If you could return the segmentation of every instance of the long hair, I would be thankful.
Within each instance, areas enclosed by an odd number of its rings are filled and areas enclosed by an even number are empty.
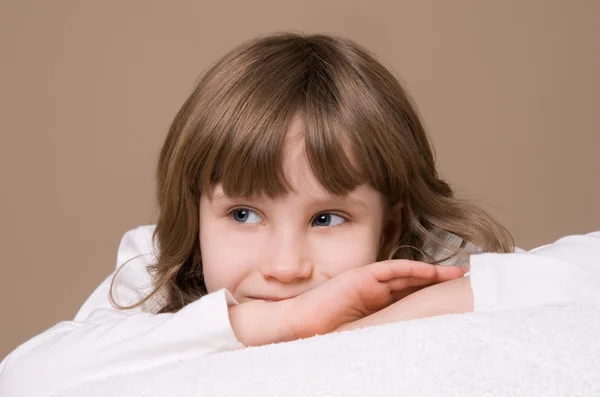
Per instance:
[[[308,35],[284,33],[256,38],[237,47],[208,69],[173,121],[161,151],[157,169],[157,198],[159,213],[154,236],[159,250],[156,263],[152,267],[154,278],[154,292],[145,297],[138,305],[160,290],[164,299],[159,312],[174,312],[207,293],[203,277],[201,251],[198,234],[200,197],[220,182],[226,194],[232,196],[266,195],[271,198],[287,193],[290,188],[281,167],[285,133],[294,117],[299,115],[304,125],[304,140],[307,159],[316,178],[331,194],[344,195],[362,184],[368,184],[383,194],[390,209],[402,201],[401,211],[384,231],[384,237],[401,228],[400,238],[383,243],[379,259],[390,257],[437,263],[470,254],[468,246],[487,252],[511,252],[514,243],[508,231],[481,209],[454,196],[451,187],[438,177],[433,151],[422,123],[408,94],[391,72],[366,50],[350,40],[326,35]]]

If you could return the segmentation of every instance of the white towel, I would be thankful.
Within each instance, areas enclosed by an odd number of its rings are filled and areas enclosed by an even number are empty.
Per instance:
[[[122,375],[83,385],[56,395],[62,397],[125,397],[172,396],[185,397],[216,396],[346,396],[561,396],[600,396],[600,307],[563,306],[520,310],[481,312],[458,315],[448,315],[374,327],[336,334],[331,334],[293,342],[247,349],[202,357],[141,372]]]

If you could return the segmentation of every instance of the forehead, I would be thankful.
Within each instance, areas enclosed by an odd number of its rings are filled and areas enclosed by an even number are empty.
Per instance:
[[[331,195],[319,181],[316,177],[307,157],[304,136],[304,125],[299,117],[295,117],[291,124],[289,129],[286,134],[282,150],[282,170],[285,178],[289,183],[291,190],[296,193],[303,192],[308,194],[323,195],[327,196]]]
[[[274,198],[296,192],[303,192],[311,194],[344,197],[362,184],[372,184],[369,169],[364,163],[364,157],[350,149],[357,147],[348,138],[347,130],[328,118],[306,117],[306,114],[298,112],[290,117],[288,122],[276,125],[268,123],[222,130],[211,135],[219,139],[205,146],[213,149],[204,157],[210,160],[200,166],[201,192],[211,192],[217,184],[221,184],[224,192],[228,197],[261,197]]]
[[[293,196],[311,201],[340,200],[357,201],[368,190],[363,186],[358,186],[354,189],[343,194],[335,194],[321,183],[310,164],[307,154],[304,135],[304,125],[302,121],[299,117],[295,117],[286,133],[281,152],[281,165],[283,176],[287,182],[289,190],[281,194],[281,196],[288,197]],[[213,187],[210,197],[214,199],[226,198],[231,196],[235,197],[237,194],[229,195],[226,193],[222,183],[217,183]],[[263,199],[265,195],[261,192],[257,192],[250,197]]]
[[[352,189],[344,194],[335,194],[323,184],[310,163],[306,145],[306,134],[305,125],[301,117],[296,115],[291,121],[284,137],[280,152],[281,157],[280,161],[280,165],[283,176],[288,186],[288,190],[281,194],[285,196],[290,194],[301,195],[317,199],[324,199],[334,197],[343,197],[348,195],[356,189]],[[219,184],[214,193],[220,192],[224,195],[223,186]],[[329,159],[325,159],[325,162],[333,162],[337,159],[333,157]],[[350,159],[355,157],[347,153],[346,154]],[[262,192],[256,192],[259,197]]]
[[[304,196],[310,199],[319,200],[333,198],[331,197],[341,198],[348,195],[352,195],[353,191],[343,195],[338,195],[331,192],[325,187],[320,182],[315,175],[309,163],[304,150],[301,144],[296,142],[296,144],[286,145],[283,151],[282,167],[283,175],[288,185],[288,191],[282,193],[278,196]],[[234,192],[227,194],[222,183],[218,183],[212,186],[211,199],[215,199],[227,197],[235,197],[241,195]],[[264,192],[255,192],[248,197],[255,198],[266,198]]]

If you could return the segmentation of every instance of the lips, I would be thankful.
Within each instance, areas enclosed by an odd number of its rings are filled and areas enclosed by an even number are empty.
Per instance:
[[[249,296],[248,298],[255,300],[262,300],[268,302],[275,302],[293,298],[296,296],[283,297],[279,297],[269,296],[259,297]]]

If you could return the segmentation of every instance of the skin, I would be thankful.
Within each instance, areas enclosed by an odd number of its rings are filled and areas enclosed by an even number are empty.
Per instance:
[[[255,299],[280,300],[298,296],[320,285],[344,271],[376,262],[384,219],[384,199],[381,193],[366,185],[360,186],[345,197],[338,197],[327,192],[313,175],[304,154],[300,138],[296,137],[288,141],[285,148],[284,163],[285,174],[294,191],[284,196],[272,200],[261,198],[233,198],[225,196],[221,186],[217,185],[211,195],[202,195],[200,202],[200,240],[205,280],[209,293],[225,287],[240,303]]]
[[[474,302],[472,290],[470,284],[470,278],[468,277],[461,277],[430,286],[419,290],[388,306],[370,315],[355,321],[338,327],[335,331],[342,331],[408,320],[447,314],[459,314],[473,311]]]
[[[385,201],[381,193],[366,185],[359,186],[345,197],[334,196],[325,190],[314,176],[304,154],[300,123],[296,120],[288,133],[284,151],[284,171],[293,191],[276,199],[227,197],[220,185],[200,199],[199,235],[205,281],[209,293],[225,287],[242,304],[230,307],[230,320],[237,338],[246,345],[259,345],[296,339],[331,332],[419,317],[436,310],[425,304],[446,291],[423,293],[410,300],[400,299],[416,289],[461,277],[465,273],[461,268],[433,266],[424,263],[404,260],[375,262],[382,242],[382,231],[386,223]]]

